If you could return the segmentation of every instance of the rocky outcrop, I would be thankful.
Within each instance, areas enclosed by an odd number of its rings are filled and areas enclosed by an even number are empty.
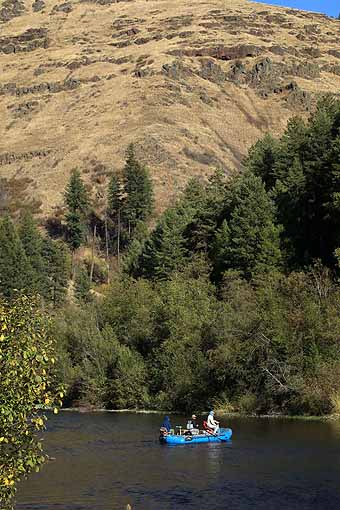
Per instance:
[[[39,158],[39,159],[47,157],[53,150],[37,150],[21,153],[6,153],[0,154],[0,166],[12,164],[19,161],[27,161],[35,158]]]
[[[202,78],[215,83],[219,84],[223,83],[226,79],[226,74],[218,64],[212,60],[201,60],[201,69],[199,74]]]
[[[27,117],[30,114],[37,110],[39,106],[39,102],[35,100],[31,101],[29,101],[17,104],[18,105],[11,105],[7,107],[10,112],[17,118]]]
[[[28,52],[32,51],[38,48],[48,48],[49,44],[48,35],[47,29],[41,28],[36,29],[27,29],[24,33],[17,36],[0,38],[0,53],[11,54],[11,53]]]
[[[33,12],[39,12],[43,10],[46,6],[45,2],[42,0],[35,0],[33,4],[32,3],[32,8]]]
[[[174,62],[168,64],[164,64],[162,67],[162,73],[169,78],[176,80],[178,80],[182,79],[190,74],[193,74],[189,69],[187,66],[185,66],[182,60],[178,59],[179,60],[173,61]]]
[[[4,0],[2,3],[0,10],[0,20],[1,22],[5,22],[9,21],[14,18],[20,16],[26,12],[25,5],[23,1],[21,0]]]
[[[0,95],[10,95],[19,97],[30,94],[51,93],[56,93],[61,92],[67,90],[72,90],[78,88],[81,84],[80,80],[68,79],[68,80],[57,82],[49,82],[37,84],[30,86],[19,87],[14,83],[8,83],[4,85],[0,88]]]
[[[340,51],[338,50],[332,49],[327,52],[332,56],[336,57],[336,58],[340,59]]]
[[[52,15],[58,13],[69,13],[73,11],[73,7],[71,3],[67,2],[59,5],[56,5],[53,9],[51,13]]]
[[[221,46],[215,47],[205,47],[198,49],[194,49],[174,50],[170,53],[173,55],[193,57],[206,57],[206,56],[215,58],[219,60],[223,60],[227,61],[249,57],[254,57],[258,56],[261,52],[262,48],[252,45],[243,44],[243,45],[228,47]]]
[[[94,3],[100,5],[109,5],[124,2],[130,2],[134,0],[81,0],[82,3]]]

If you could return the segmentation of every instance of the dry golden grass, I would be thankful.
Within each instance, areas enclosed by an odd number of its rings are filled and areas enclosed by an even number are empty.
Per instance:
[[[135,0],[102,5],[89,1],[69,0],[72,12],[51,12],[54,8],[62,5],[62,1],[46,0],[43,11],[33,12],[31,0],[24,0],[26,12],[1,25],[0,46],[29,29],[47,28],[48,47],[7,54],[0,52],[1,84],[15,83],[19,96],[2,89],[0,97],[0,179],[33,179],[26,193],[41,200],[43,214],[49,214],[62,200],[62,193],[71,169],[77,167],[82,171],[99,206],[104,200],[105,184],[110,173],[122,167],[125,149],[130,142],[135,142],[142,158],[149,163],[156,190],[158,211],[163,209],[193,175],[207,176],[218,164],[230,172],[237,170],[248,148],[267,130],[280,134],[293,113],[306,114],[305,104],[290,103],[287,93],[270,93],[265,99],[259,95],[258,87],[230,81],[215,82],[199,76],[202,62],[213,61],[227,74],[238,59],[250,68],[268,56],[274,64],[284,65],[313,63],[319,65],[320,75],[312,78],[285,76],[280,81],[284,85],[294,80],[301,89],[314,95],[325,92],[338,93],[340,89],[340,75],[335,72],[340,63],[339,42],[339,22],[319,15],[239,0]],[[259,46],[258,56],[244,56],[227,61],[212,57],[188,56],[192,49],[224,47],[233,48],[244,44]],[[62,83],[66,80],[76,80],[79,85],[72,89],[54,91],[32,89],[33,85]],[[179,58],[185,71],[174,79],[165,75],[161,66],[177,61],[180,50],[183,55]],[[1,158],[5,154],[11,154],[11,161]],[[273,54],[272,45],[280,49]]]

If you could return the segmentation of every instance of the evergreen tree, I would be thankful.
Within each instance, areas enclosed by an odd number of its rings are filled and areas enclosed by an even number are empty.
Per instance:
[[[251,148],[245,161],[245,165],[249,170],[262,179],[265,184],[267,190],[271,189],[275,184],[277,176],[276,175],[276,169],[275,165],[277,157],[278,143],[270,134],[266,134],[263,138],[257,141]]]
[[[45,270],[48,282],[48,299],[56,305],[62,303],[64,300],[67,292],[68,282],[70,277],[71,267],[70,253],[66,245],[61,241],[54,241],[47,237],[43,239],[42,253],[44,261]]]
[[[179,206],[167,210],[162,217],[157,226],[145,244],[136,268],[133,274],[137,276],[143,275],[149,278],[162,279],[168,278],[171,273],[176,270],[181,270],[187,259],[188,253],[184,232],[191,218],[190,212],[184,208]]]
[[[122,194],[120,182],[117,176],[114,173],[111,177],[108,188],[107,199],[107,207],[108,217],[115,223],[117,223],[117,219],[118,213],[121,207],[121,194]]]
[[[191,253],[203,252],[206,254],[210,254],[211,247],[217,226],[218,220],[223,209],[227,186],[224,174],[221,169],[217,169],[214,174],[210,177],[207,185],[203,186],[203,184],[194,180],[190,181],[186,188],[182,202],[184,206],[192,208],[194,212],[192,219],[185,230],[185,236],[187,240],[187,245]]]
[[[247,173],[236,179],[231,187],[222,224],[216,234],[215,247],[215,264],[217,275],[228,269],[240,270],[246,278],[251,278],[257,273],[270,271],[280,266],[281,256],[279,239],[280,229],[275,223],[275,206],[268,195],[260,178],[249,173]]]
[[[19,235],[26,254],[26,256],[32,268],[32,278],[30,288],[45,297],[47,290],[47,276],[45,272],[44,261],[42,255],[42,247],[43,241],[31,214],[27,212],[22,216],[19,228]]]
[[[114,242],[116,255],[120,254],[121,246],[124,245],[124,232],[122,236],[122,214],[123,198],[120,180],[114,173],[110,180],[108,188],[107,197],[106,231],[105,235],[106,239],[106,252],[109,253],[109,238]]]
[[[90,294],[91,284],[89,275],[85,266],[81,266],[76,268],[75,287],[75,295],[79,301],[85,301],[85,302],[90,300]]]
[[[250,152],[247,165],[250,170],[263,178],[267,188],[272,190],[272,195],[277,206],[279,222],[284,226],[283,240],[286,257],[290,268],[299,268],[304,267],[319,258],[326,264],[334,263],[333,252],[340,244],[340,183],[339,174],[340,130],[340,101],[330,97],[326,97],[319,101],[317,108],[306,124],[302,119],[295,118],[289,121],[287,129],[280,141],[275,143],[274,157],[268,167],[265,159],[260,157],[256,147],[266,145],[263,141],[258,143]]]
[[[65,202],[67,209],[66,217],[67,229],[67,239],[72,251],[80,247],[84,240],[86,231],[86,222],[89,205],[89,200],[86,188],[81,178],[79,171],[73,170],[68,184],[65,191]]]
[[[137,221],[146,221],[152,212],[153,208],[153,191],[152,182],[149,176],[148,170],[140,164],[136,157],[133,145],[128,146],[126,162],[123,172],[124,188],[126,195],[124,206],[124,220],[129,229],[129,231],[135,227]]]
[[[32,267],[25,253],[25,251],[12,220],[7,216],[0,221],[0,293],[7,298],[11,298],[15,295],[15,290],[28,292],[31,288],[31,284],[33,272]]]

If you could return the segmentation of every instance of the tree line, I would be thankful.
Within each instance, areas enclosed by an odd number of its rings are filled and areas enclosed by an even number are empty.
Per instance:
[[[279,140],[267,134],[250,149],[242,173],[231,178],[219,169],[206,181],[193,178],[176,201],[161,216],[152,230],[148,227],[153,205],[152,185],[147,171],[130,146],[121,176],[113,175],[109,184],[105,211],[96,211],[79,173],[73,172],[65,192],[65,229],[62,240],[54,241],[45,238],[36,245],[66,246],[69,276],[74,273],[76,301],[61,303],[54,314],[53,335],[58,340],[59,360],[59,380],[68,386],[67,403],[77,402],[117,408],[199,409],[211,405],[229,410],[318,414],[339,412],[340,402],[339,312],[340,204],[340,101],[325,97],[308,120],[293,118]],[[33,249],[34,243],[24,240],[22,227],[9,227],[10,221],[5,217],[1,228],[12,229],[12,237],[20,247],[5,251],[13,262],[4,264],[4,269],[13,266],[11,274],[42,274],[50,277],[49,270],[40,272],[39,267],[47,267],[46,249]],[[88,289],[96,282],[94,256],[87,265],[74,259],[78,248],[86,246],[93,249],[96,241],[101,258],[107,261],[113,255],[120,258],[119,271],[111,271],[110,283],[103,295],[91,300]],[[18,268],[18,257],[12,253],[23,253],[27,264]],[[8,277],[7,289],[14,287]],[[40,281],[37,275],[28,282]]]
[[[318,414],[339,412],[340,396],[339,316],[340,290],[338,281],[340,234],[339,220],[340,102],[327,98],[320,101],[316,110],[307,121],[292,119],[280,140],[267,135],[252,147],[244,163],[244,172],[230,180],[222,171],[216,171],[207,182],[193,178],[175,204],[165,211],[152,231],[145,230],[131,241],[124,255],[121,273],[117,274],[102,301],[90,304],[86,310],[68,308],[67,313],[55,322],[56,334],[61,341],[64,377],[70,388],[69,398],[107,407],[152,407],[163,409],[205,408],[209,405],[251,412],[274,412]]]

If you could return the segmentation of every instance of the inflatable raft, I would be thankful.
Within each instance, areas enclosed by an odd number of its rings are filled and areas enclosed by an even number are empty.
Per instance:
[[[198,443],[218,443],[225,442],[230,440],[232,436],[232,429],[228,428],[221,428],[219,434],[215,435],[210,433],[201,433],[196,435],[176,434],[161,434],[159,439],[161,443],[165,443],[171,445],[180,445]]]

